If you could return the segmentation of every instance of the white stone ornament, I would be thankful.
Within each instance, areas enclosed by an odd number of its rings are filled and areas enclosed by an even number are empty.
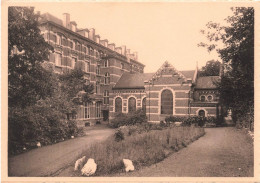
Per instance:
[[[79,159],[75,162],[75,166],[74,169],[75,171],[80,170],[81,170],[83,166],[86,159],[86,158],[84,155],[83,157]]]
[[[37,142],[37,147],[41,147],[41,143],[39,142]]]
[[[133,164],[131,160],[127,159],[123,159],[123,162],[125,167],[125,171],[127,172],[131,171],[135,171],[133,170],[135,169]]]
[[[95,174],[97,168],[97,164],[95,163],[94,159],[90,158],[81,170],[82,175],[89,176],[93,175],[94,174]]]

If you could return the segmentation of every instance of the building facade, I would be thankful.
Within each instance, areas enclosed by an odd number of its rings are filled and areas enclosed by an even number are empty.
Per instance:
[[[94,93],[91,97],[93,102],[86,103],[80,106],[75,117],[76,118],[83,123],[78,125],[83,125],[87,122],[93,123],[99,120],[108,120],[110,107],[113,102],[111,96],[113,86],[118,82],[123,73],[143,73],[144,65],[138,61],[138,57],[137,52],[131,53],[131,50],[126,48],[126,46],[117,47],[114,43],[109,43],[108,39],[101,39],[101,37],[95,33],[95,28],[87,29],[79,29],[75,21],[70,21],[70,15],[66,13],[63,14],[63,18],[62,20],[48,13],[40,15],[40,30],[45,40],[54,47],[54,53],[50,53],[49,61],[53,66],[54,71],[58,73],[76,68],[79,68],[84,71],[84,76],[88,83],[94,85]]]
[[[111,120],[117,113],[128,113],[140,109],[145,110],[149,122],[159,122],[164,120],[166,116],[192,116],[196,115],[203,116],[212,116],[217,117],[220,113],[220,108],[218,95],[218,91],[216,86],[219,76],[198,77],[197,70],[181,71],[176,70],[172,65],[166,62],[161,66],[156,73],[134,74],[128,73],[124,73],[113,89],[113,98],[110,109],[110,116]]]

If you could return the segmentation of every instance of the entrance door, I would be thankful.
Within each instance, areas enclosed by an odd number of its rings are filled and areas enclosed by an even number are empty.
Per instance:
[[[204,110],[200,110],[198,114],[200,117],[205,117],[205,111]]]
[[[103,121],[107,121],[109,118],[109,111],[107,110],[103,110]]]

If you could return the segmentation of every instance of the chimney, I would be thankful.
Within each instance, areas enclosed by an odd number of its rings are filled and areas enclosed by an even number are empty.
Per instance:
[[[100,36],[99,35],[95,35],[95,42],[99,44],[100,42]]]
[[[130,54],[130,49],[126,49],[126,53],[127,55]]]
[[[108,43],[108,48],[114,51],[115,51],[115,44],[113,43],[109,44]]]
[[[63,13],[63,26],[69,29],[70,29],[70,14],[68,13]]]
[[[70,22],[71,26],[71,30],[75,32],[77,31],[77,25],[75,21],[72,21]]]
[[[93,28],[91,28],[89,34],[89,38],[94,41],[95,41],[95,29]]]
[[[116,47],[115,50],[117,52],[120,54],[122,54],[122,48],[120,47]]]
[[[138,58],[138,52],[134,52],[133,55],[134,53],[134,57],[137,62]]]
[[[104,40],[100,40],[100,44],[101,44],[106,47],[108,46],[108,40],[106,39]]]
[[[126,46],[124,44],[122,47],[121,45],[122,51],[122,55],[126,56]]]

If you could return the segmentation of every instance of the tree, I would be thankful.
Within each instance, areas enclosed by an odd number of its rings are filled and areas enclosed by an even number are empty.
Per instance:
[[[222,26],[216,23],[210,22],[207,25],[208,31],[203,30],[202,33],[206,35],[210,43],[211,44],[201,43],[200,42],[199,46],[207,47],[208,51],[216,50],[219,54],[225,66],[225,72],[221,79],[220,84],[219,82],[220,98],[223,104],[229,108],[232,108],[232,113],[235,120],[249,113],[253,116],[254,96],[254,7],[237,7],[235,8],[231,8],[233,12],[233,16],[226,18],[227,26]],[[221,40],[222,44],[216,44],[220,42]]]
[[[34,103],[39,99],[44,97],[50,94],[50,88],[47,81],[50,74],[42,68],[41,63],[45,60],[47,60],[50,52],[53,48],[44,40],[43,36],[41,36],[38,22],[39,15],[34,14],[34,8],[20,7],[9,7],[8,12],[8,90],[9,106],[20,106],[25,107],[26,105],[30,105]]]
[[[219,61],[211,60],[209,62],[208,60],[205,67],[204,65],[200,71],[199,70],[199,75],[202,76],[217,76],[219,75],[221,63]]]

